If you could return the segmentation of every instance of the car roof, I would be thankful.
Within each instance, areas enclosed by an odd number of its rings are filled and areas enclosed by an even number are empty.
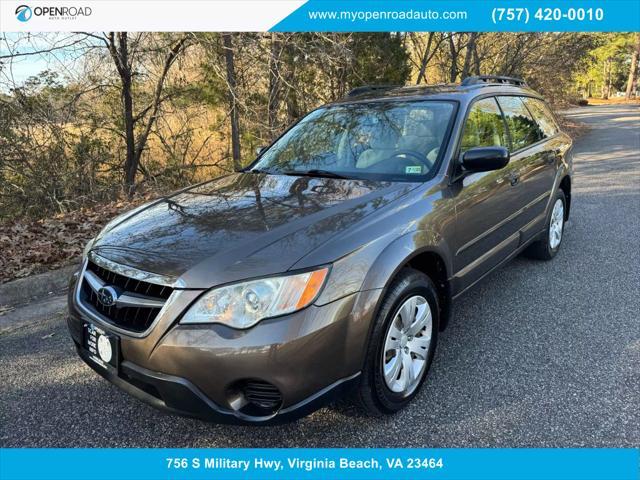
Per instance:
[[[479,96],[494,94],[531,96],[542,98],[539,94],[524,84],[513,84],[488,81],[490,82],[468,82],[468,84],[444,84],[428,85],[394,86],[387,85],[359,87],[353,90],[345,97],[332,103],[333,105],[382,101],[405,100],[409,101],[424,100],[453,100],[467,102]]]

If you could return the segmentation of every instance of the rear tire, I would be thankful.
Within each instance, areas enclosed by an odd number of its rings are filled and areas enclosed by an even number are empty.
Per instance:
[[[384,298],[380,309],[375,319],[360,384],[355,392],[355,401],[367,415],[378,416],[395,413],[403,408],[417,395],[427,376],[436,349],[439,320],[439,309],[437,292],[434,285],[428,276],[416,270],[405,268],[395,278]]]
[[[547,261],[553,259],[561,247],[564,232],[566,205],[566,199],[563,191],[559,188],[554,198],[548,215],[546,221],[546,228],[541,239],[531,244],[523,253],[530,258]]]

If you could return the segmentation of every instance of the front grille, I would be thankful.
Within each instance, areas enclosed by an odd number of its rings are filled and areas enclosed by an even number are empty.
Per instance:
[[[90,261],[87,263],[87,270],[93,271],[95,274],[108,284],[118,287],[127,292],[163,299],[168,299],[173,290],[171,287],[159,285],[134,279],[129,277],[124,276],[108,270]]]
[[[81,292],[81,300],[92,308],[111,323],[118,327],[138,333],[147,330],[153,322],[161,309],[160,307],[136,306],[105,306],[98,299],[97,294],[85,278],[82,283]],[[106,269],[90,261],[87,265],[87,270],[92,272],[107,285],[115,287],[125,294],[132,294],[163,301],[167,300],[173,291],[172,287],[159,285],[124,276]]]

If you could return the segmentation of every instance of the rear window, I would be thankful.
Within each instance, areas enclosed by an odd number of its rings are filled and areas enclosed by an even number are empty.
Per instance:
[[[527,147],[545,138],[543,131],[531,115],[520,97],[510,96],[502,96],[497,98],[506,119],[511,137],[512,151],[516,151]]]
[[[559,130],[552,113],[547,105],[543,102],[541,100],[528,97],[524,97],[523,100],[528,109],[536,120],[545,136],[546,138],[551,137],[557,134]]]

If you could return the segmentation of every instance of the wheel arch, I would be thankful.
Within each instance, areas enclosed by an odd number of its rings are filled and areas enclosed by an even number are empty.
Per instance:
[[[571,205],[571,177],[567,173],[561,180],[559,184],[559,188],[563,191],[565,198],[566,202],[565,217],[566,222],[569,218],[570,211]]]
[[[403,268],[411,268],[426,274],[431,279],[435,286],[438,294],[440,326],[441,332],[447,326],[451,313],[452,289],[450,279],[451,268],[449,251],[447,246],[439,235],[422,232],[414,232],[401,237],[388,246],[378,257],[369,270],[363,285],[363,290],[378,288],[383,288],[375,310],[376,316],[390,285]],[[428,238],[433,241],[416,247],[418,240]]]

